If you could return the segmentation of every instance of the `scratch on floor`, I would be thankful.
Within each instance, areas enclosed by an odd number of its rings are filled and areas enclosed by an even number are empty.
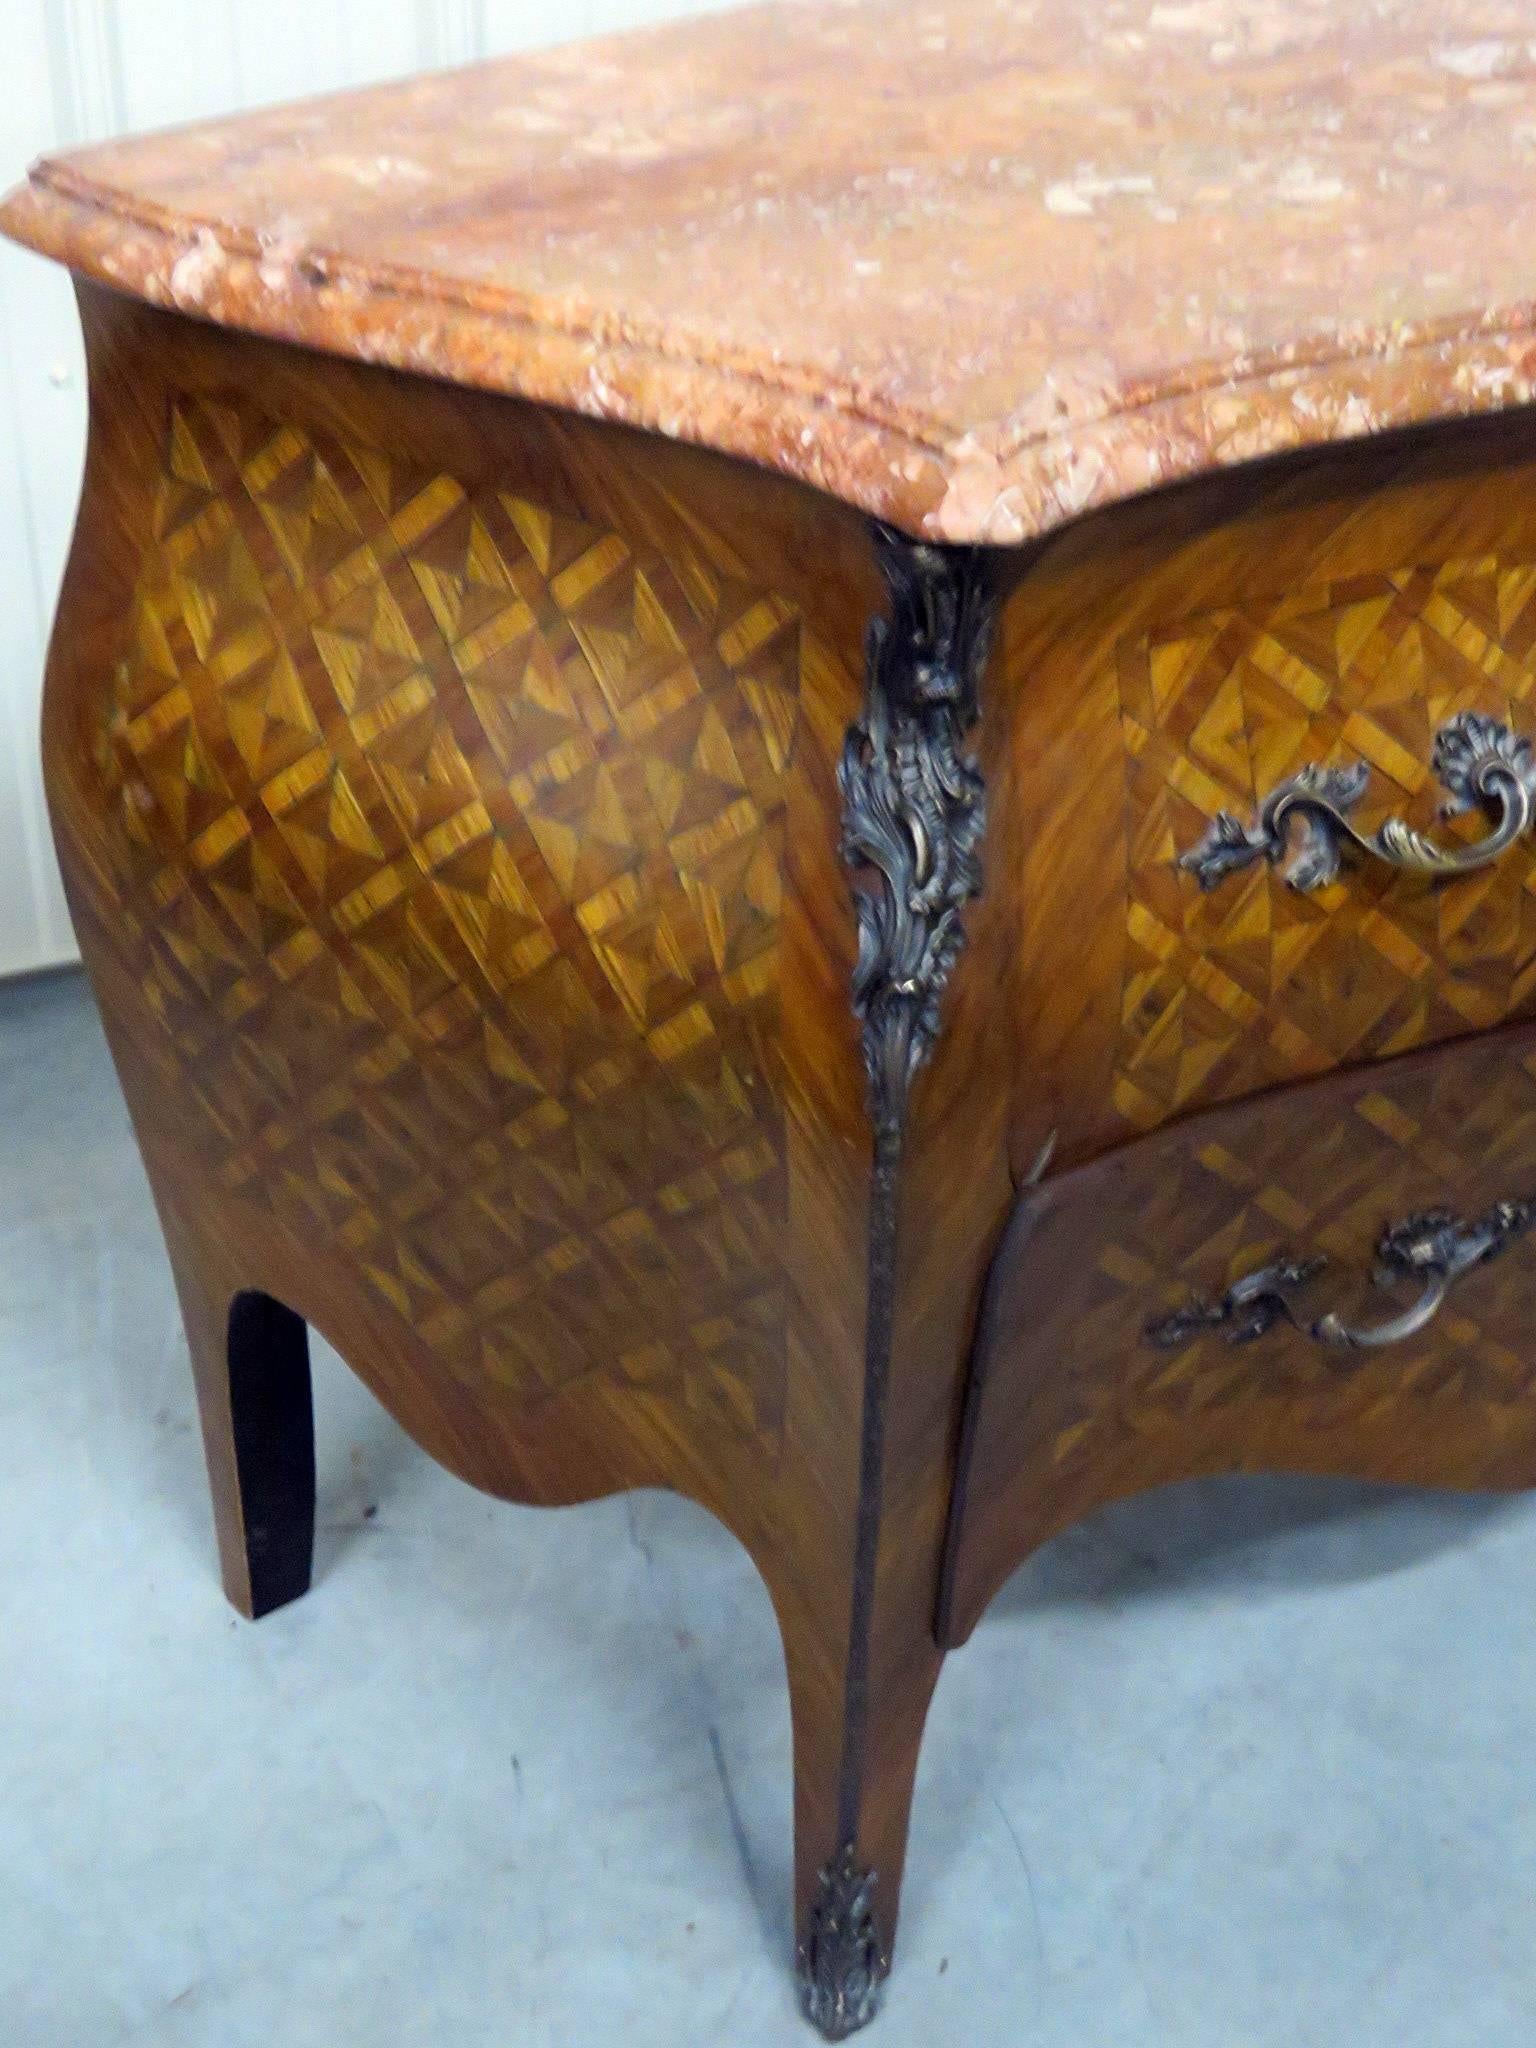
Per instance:
[[[642,1556],[648,1568],[654,1569],[654,1556],[651,1546],[640,1534],[638,1510],[635,1497],[631,1494],[625,1496],[624,1509],[629,1542]]]
[[[1013,1845],[1024,1879],[1034,1933],[1037,1958],[1043,1963],[1044,1955],[1043,1926],[1038,1906],[1032,1870],[1020,1836],[1010,1816],[997,1795],[993,1793],[992,1800]]]
[[[717,1726],[711,1722],[708,1731],[708,1739],[722,1791],[729,1821],[749,1890],[755,1902],[760,1902],[757,1875],[746,1832],[739,1809]]]

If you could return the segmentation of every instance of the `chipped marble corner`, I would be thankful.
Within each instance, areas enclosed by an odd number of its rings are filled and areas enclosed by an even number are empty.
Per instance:
[[[1251,374],[1078,421],[1033,441],[1017,439],[1017,415],[994,433],[965,435],[944,448],[945,493],[923,518],[921,531],[940,544],[1018,545],[1105,506],[1202,473],[1296,450],[1360,439],[1429,420],[1496,413],[1536,400],[1536,333],[1522,325],[1474,336],[1370,337],[1373,346],[1337,359],[1256,369]]]

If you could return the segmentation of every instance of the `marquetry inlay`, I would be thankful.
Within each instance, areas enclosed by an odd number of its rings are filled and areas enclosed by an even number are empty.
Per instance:
[[[1264,1085],[1488,1027],[1526,1008],[1536,985],[1536,843],[1524,843],[1446,889],[1357,863],[1315,896],[1297,893],[1269,866],[1231,877],[1208,893],[1178,864],[1222,808],[1248,818],[1265,793],[1306,763],[1368,762],[1369,790],[1353,816],[1366,829],[1398,810],[1429,826],[1443,795],[1429,768],[1437,728],[1463,710],[1480,710],[1536,737],[1536,564],[1487,556],[1297,587],[1272,602],[1181,619],[1162,630],[1128,636],[1115,651],[1126,773],[1126,938],[1114,1080],[1115,1108],[1132,1127],[1148,1128],[1194,1103],[1236,1098]],[[1465,824],[1469,839],[1488,829],[1476,818]]]
[[[347,1246],[371,1285],[463,1374],[532,1396],[608,1368],[651,1390],[722,1406],[747,1430],[776,1430],[784,1385],[784,1306],[775,1255],[786,1205],[783,1134],[764,1060],[775,1004],[785,772],[796,741],[802,633],[795,611],[772,593],[723,575],[683,530],[640,536],[273,421],[241,404],[185,399],[169,408],[152,537],[145,548],[101,762],[114,794],[108,848],[122,901],[115,917],[162,1033],[159,1055],[186,1129],[221,1184]]]

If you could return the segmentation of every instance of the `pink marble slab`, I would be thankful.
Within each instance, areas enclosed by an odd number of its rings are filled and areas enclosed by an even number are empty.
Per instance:
[[[623,421],[759,460],[930,538],[1013,543],[1145,487],[1273,451],[1529,402],[1536,384],[1536,8],[1522,0],[981,0],[791,0],[43,159],[0,213],[0,228],[94,279],[231,326]]]

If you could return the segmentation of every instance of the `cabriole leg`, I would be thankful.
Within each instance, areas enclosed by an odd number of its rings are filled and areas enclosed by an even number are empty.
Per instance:
[[[306,1324],[301,1317],[259,1289],[234,1290],[205,1270],[192,1244],[172,1241],[172,1262],[188,1340],[212,1496],[224,1589],[239,1612],[255,1620],[303,1594],[310,1586],[316,1487],[311,1383]]]

